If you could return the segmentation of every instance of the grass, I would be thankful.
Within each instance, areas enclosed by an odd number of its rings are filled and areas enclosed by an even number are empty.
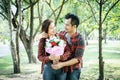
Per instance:
[[[41,62],[40,64],[39,60],[37,64],[28,64],[28,61],[27,56],[24,50],[21,50],[21,55],[20,53],[21,61],[21,73],[19,74],[13,74],[13,70],[12,61],[11,55],[10,55],[0,58],[0,80],[22,80],[20,79],[27,80],[41,80],[40,70]],[[103,52],[101,53],[103,53],[104,69],[104,76],[106,80],[108,79],[109,80],[120,80],[120,62],[119,64],[120,60],[120,41],[110,41],[106,44],[103,43],[103,49],[102,47]],[[84,60],[83,65],[84,63],[81,75],[81,80],[97,80],[99,75],[99,63],[98,54],[99,56],[98,51],[98,43],[94,41],[89,41],[89,45],[87,46],[86,47],[86,48],[83,59]],[[36,47],[35,45],[34,50],[35,55],[37,55],[37,45]]]
[[[109,43],[105,44],[103,44],[103,49],[102,47],[103,52],[101,53],[103,53],[102,57],[103,55],[104,67],[104,75],[106,79],[113,80],[120,80],[120,62],[119,64],[120,60],[120,46],[119,48],[120,44],[120,41],[116,41],[116,42],[109,41]],[[83,80],[96,80],[98,78],[99,74],[99,67],[98,54],[99,56],[98,51],[98,47],[97,43],[93,42],[89,42],[91,43],[86,47],[86,49],[83,60],[84,60],[84,66],[81,77],[82,79]]]

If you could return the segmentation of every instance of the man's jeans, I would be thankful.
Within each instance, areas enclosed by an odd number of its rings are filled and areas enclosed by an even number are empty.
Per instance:
[[[66,74],[63,70],[63,69],[56,70],[52,69],[51,64],[53,63],[48,63],[44,65],[43,78],[43,80],[66,80]]]
[[[80,77],[81,69],[74,69],[73,72],[68,71],[67,74],[67,79],[65,80],[80,80]]]

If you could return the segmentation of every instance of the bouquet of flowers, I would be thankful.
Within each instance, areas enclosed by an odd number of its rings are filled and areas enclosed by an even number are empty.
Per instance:
[[[65,45],[64,40],[62,40],[59,38],[55,36],[54,37],[47,39],[46,40],[46,47],[45,48],[46,52],[47,52],[50,54],[58,56],[56,55],[62,55],[64,53],[64,49],[66,44]]]

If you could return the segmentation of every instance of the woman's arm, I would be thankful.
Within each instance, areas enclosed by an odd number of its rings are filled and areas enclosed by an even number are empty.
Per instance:
[[[45,45],[45,38],[41,38],[38,45],[38,59],[43,62],[45,63],[49,61],[50,61],[50,57],[47,56],[45,52],[44,43]]]

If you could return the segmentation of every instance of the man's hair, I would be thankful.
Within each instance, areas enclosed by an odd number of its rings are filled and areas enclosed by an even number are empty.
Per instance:
[[[72,25],[76,25],[76,29],[77,28],[79,24],[79,20],[78,16],[77,16],[73,14],[69,13],[65,15],[65,19],[71,19],[71,23]]]

